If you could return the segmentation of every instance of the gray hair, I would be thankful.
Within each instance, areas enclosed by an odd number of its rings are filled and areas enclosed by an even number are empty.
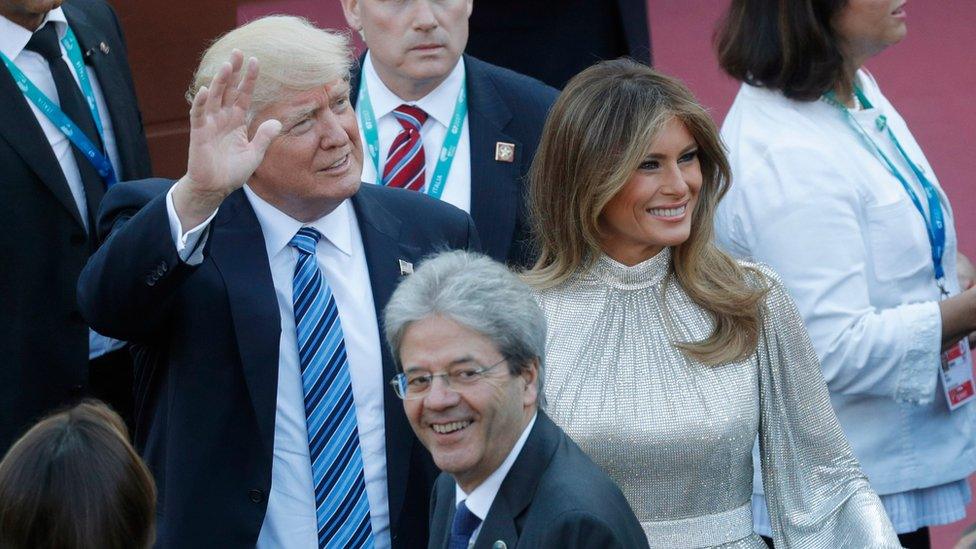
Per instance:
[[[292,16],[274,15],[256,19],[221,36],[205,51],[186,95],[190,103],[201,87],[207,86],[222,64],[230,58],[232,50],[237,49],[244,53],[244,58],[255,57],[261,64],[247,118],[249,124],[257,113],[280,98],[282,92],[302,92],[322,86],[339,79],[348,79],[353,62],[347,34],[318,28],[304,18]]]
[[[453,321],[489,339],[506,359],[512,376],[521,373],[531,361],[538,360],[538,400],[540,409],[545,403],[543,392],[546,333],[546,319],[529,287],[504,266],[481,254],[463,251],[450,251],[440,253],[425,260],[416,271],[404,280],[394,292],[385,309],[385,334],[395,360],[399,363],[400,347],[404,333],[411,323],[433,316],[440,316]]]

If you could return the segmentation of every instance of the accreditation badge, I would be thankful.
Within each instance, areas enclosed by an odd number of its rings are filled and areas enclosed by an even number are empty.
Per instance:
[[[947,403],[951,411],[976,398],[976,390],[974,390],[974,379],[972,359],[967,338],[963,339],[941,355],[941,377]]]

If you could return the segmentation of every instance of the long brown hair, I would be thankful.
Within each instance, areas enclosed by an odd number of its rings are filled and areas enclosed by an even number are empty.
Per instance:
[[[849,87],[850,83],[843,69],[845,61],[832,25],[834,19],[846,5],[848,0],[733,0],[717,28],[715,43],[720,64],[724,71],[735,79],[756,86],[779,90],[789,99],[813,101],[838,84]]]
[[[120,417],[106,406],[96,401],[88,401],[40,421],[12,446],[0,465],[0,549],[112,549],[147,548],[153,543],[154,535],[156,490],[149,471],[127,440],[126,429]]]
[[[533,221],[533,234],[540,256],[533,268],[522,276],[536,288],[553,287],[593,264],[601,253],[599,218],[606,205],[638,168],[656,134],[672,117],[682,121],[697,143],[703,183],[693,214],[689,239],[674,248],[669,283],[672,279],[682,287],[692,301],[710,313],[717,324],[714,332],[703,341],[676,343],[688,356],[712,365],[744,358],[755,350],[760,328],[760,303],[766,286],[747,283],[745,269],[712,244],[714,211],[728,188],[731,171],[714,123],[683,83],[627,59],[601,62],[581,72],[568,83],[551,110],[530,173],[529,198]]]

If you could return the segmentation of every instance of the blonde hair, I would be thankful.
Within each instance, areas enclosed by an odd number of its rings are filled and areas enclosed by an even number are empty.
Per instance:
[[[257,19],[228,32],[213,42],[203,55],[186,96],[190,103],[201,87],[207,86],[222,64],[228,60],[233,49],[242,50],[245,58],[254,57],[261,63],[248,116],[249,121],[264,108],[279,99],[283,92],[301,92],[325,85],[338,79],[348,79],[352,60],[348,34],[318,28],[303,17],[273,15]]]
[[[681,121],[697,141],[703,184],[694,210],[689,239],[673,248],[671,272],[665,283],[677,282],[692,301],[712,315],[716,330],[703,341],[674,343],[688,356],[712,365],[743,359],[756,350],[761,325],[760,304],[765,292],[764,278],[757,270],[745,268],[713,245],[713,216],[718,203],[729,187],[730,168],[714,123],[684,84],[633,61],[622,59],[602,62],[581,72],[568,83],[551,110],[530,172],[529,199],[533,222],[533,236],[540,256],[533,268],[522,275],[528,283],[539,289],[559,285],[581,270],[591,267],[601,254],[599,218],[608,201],[621,190],[643,160],[654,137],[673,117]],[[747,271],[755,272],[758,284],[747,281]]]

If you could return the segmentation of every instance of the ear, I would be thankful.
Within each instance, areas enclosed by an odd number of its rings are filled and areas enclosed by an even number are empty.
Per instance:
[[[529,362],[520,374],[523,383],[525,384],[523,390],[523,405],[526,407],[537,405],[539,398],[538,390],[539,368],[539,363],[538,359],[534,359]]]
[[[362,26],[360,14],[360,0],[340,0],[344,15],[348,25],[352,29],[358,32],[362,32]]]

